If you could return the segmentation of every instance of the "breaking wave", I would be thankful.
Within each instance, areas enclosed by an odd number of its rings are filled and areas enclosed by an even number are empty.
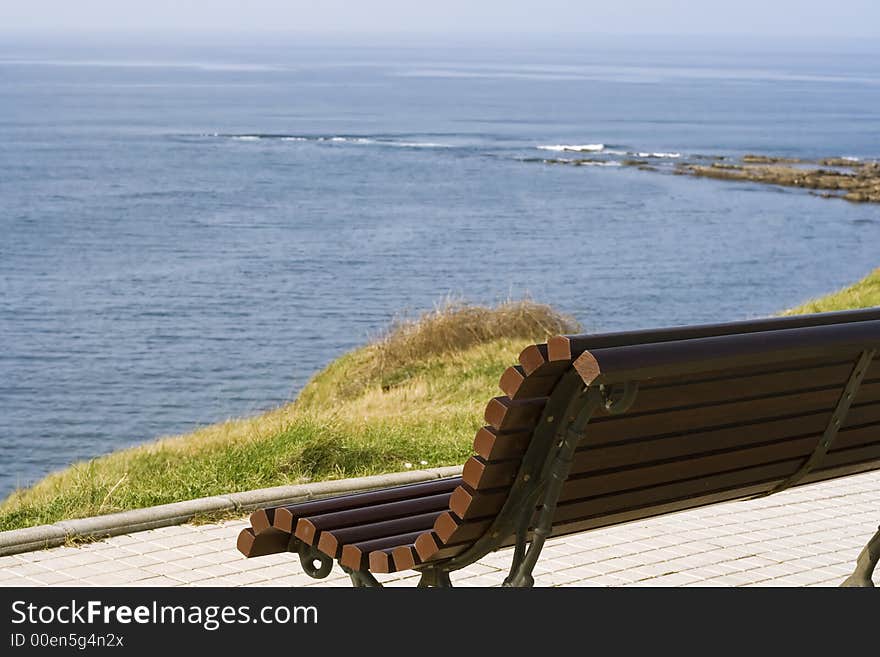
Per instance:
[[[602,152],[605,148],[605,144],[599,143],[589,144],[572,145],[568,144],[542,145],[537,146],[538,149],[559,152]]]
[[[367,145],[371,144],[407,148],[448,148],[452,145],[442,143],[401,140],[395,138],[347,135],[305,135],[262,133],[241,134],[207,133],[199,136],[229,139],[237,141],[263,141],[261,140],[296,142],[325,142],[340,144],[350,144]]]

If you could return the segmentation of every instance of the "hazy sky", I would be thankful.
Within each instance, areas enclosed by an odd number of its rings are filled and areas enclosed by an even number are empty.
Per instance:
[[[233,31],[273,30],[318,33],[427,33],[451,35],[520,33],[543,34],[582,33],[627,34],[737,34],[758,36],[863,38],[880,37],[880,0],[840,0],[833,2],[814,0],[441,0],[149,0],[0,0],[0,31],[67,30],[71,31],[119,29]]]

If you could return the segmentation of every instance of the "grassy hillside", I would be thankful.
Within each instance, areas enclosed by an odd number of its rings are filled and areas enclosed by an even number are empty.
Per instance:
[[[32,487],[15,492],[0,505],[0,531],[212,495],[271,486],[462,463],[469,454],[486,402],[498,393],[499,375],[514,362],[523,346],[555,334],[577,332],[577,323],[546,306],[527,302],[509,302],[494,308],[450,304],[415,321],[398,322],[381,340],[340,357],[310,381],[295,402],[262,415],[215,424],[186,435],[163,439],[82,462],[50,475]]]
[[[880,267],[853,285],[826,296],[811,300],[795,308],[789,310],[784,314],[801,314],[880,306]]]

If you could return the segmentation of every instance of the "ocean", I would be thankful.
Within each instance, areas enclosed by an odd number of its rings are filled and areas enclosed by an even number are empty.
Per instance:
[[[258,412],[291,400],[309,377],[339,355],[377,335],[396,317],[428,310],[449,296],[486,304],[527,294],[577,317],[589,332],[732,320],[767,315],[855,281],[880,264],[880,208],[821,198],[803,191],[674,175],[675,163],[757,153],[796,157],[880,158],[880,68],[870,46],[772,47],[628,41],[554,44],[322,44],[277,38],[210,45],[175,39],[104,43],[5,36],[0,45],[0,496],[75,461],[224,419]],[[656,172],[621,165],[627,157],[649,160]],[[588,159],[581,167],[552,160]]]

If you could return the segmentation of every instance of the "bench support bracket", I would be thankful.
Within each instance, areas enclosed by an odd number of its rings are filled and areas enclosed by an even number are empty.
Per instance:
[[[840,428],[844,425],[847,415],[873,359],[878,352],[874,348],[862,352],[855,364],[848,380],[833,412],[825,431],[813,452],[797,471],[769,491],[755,497],[762,497],[783,491],[797,483],[813,470],[816,466],[822,462],[834,441]]]
[[[438,568],[427,568],[422,570],[420,579],[418,583],[419,588],[435,587],[436,588],[451,588],[452,585],[448,571]]]
[[[340,563],[342,570],[348,574],[351,580],[353,587],[358,588],[382,588],[382,584],[368,571],[357,571],[345,566]]]
[[[841,587],[874,587],[872,576],[875,568],[880,560],[880,530],[878,530],[858,556],[854,572],[841,585]]]
[[[308,545],[294,536],[292,536],[287,549],[298,554],[302,568],[311,577],[317,579],[322,579],[328,576],[332,570],[333,562],[331,557],[319,551],[313,546]]]

